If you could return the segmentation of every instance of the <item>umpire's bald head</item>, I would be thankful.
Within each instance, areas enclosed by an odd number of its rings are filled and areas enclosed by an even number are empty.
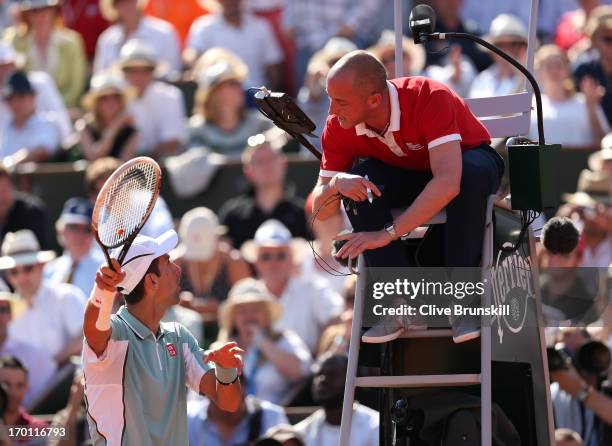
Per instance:
[[[335,80],[350,83],[356,91],[366,95],[382,91],[386,88],[387,74],[385,67],[375,56],[366,51],[360,50],[356,50],[347,54],[337,61],[331,69],[328,75],[328,82]]]

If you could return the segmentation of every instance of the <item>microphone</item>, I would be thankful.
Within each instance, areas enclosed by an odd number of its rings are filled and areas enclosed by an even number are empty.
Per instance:
[[[436,15],[432,7],[425,4],[419,4],[412,9],[409,18],[409,27],[413,35],[414,43],[417,44],[424,43],[428,35],[432,34],[435,27]]]

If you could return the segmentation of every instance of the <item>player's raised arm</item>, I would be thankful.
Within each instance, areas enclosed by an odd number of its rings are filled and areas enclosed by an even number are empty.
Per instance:
[[[96,275],[95,283],[85,311],[83,330],[86,341],[92,350],[99,356],[104,352],[111,335],[110,317],[117,286],[123,279],[125,275],[116,259],[112,259],[112,268],[106,265],[101,266]],[[99,314],[101,316],[99,321],[98,319]]]

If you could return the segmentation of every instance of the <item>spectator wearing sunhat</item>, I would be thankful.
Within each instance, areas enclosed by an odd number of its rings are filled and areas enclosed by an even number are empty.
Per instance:
[[[156,80],[156,74],[166,71],[165,62],[158,58],[157,49],[150,45],[147,41],[139,39],[131,39],[121,49],[118,65],[131,87],[135,89],[136,95],[129,110],[133,113],[139,134],[138,153],[147,155],[155,158],[176,154],[186,140],[185,128],[187,124],[183,96],[178,88],[166,83]]]
[[[497,55],[493,54],[494,63],[475,78],[469,93],[469,97],[487,97],[505,95],[518,92],[523,84],[524,78],[509,62]],[[491,23],[489,33],[483,38],[507,53],[520,63],[524,63],[526,59],[528,38],[527,30],[520,18],[510,14],[499,14]]]
[[[52,251],[41,251],[33,233],[28,230],[23,230],[7,234],[0,249],[0,267],[15,292],[25,304],[26,308],[10,325],[9,334],[17,340],[43,348],[60,364],[68,360],[70,356],[78,354],[82,346],[82,330],[83,316],[86,298],[82,291],[73,285],[67,284],[50,284],[44,280],[43,272],[44,264],[54,259],[56,254]]]
[[[36,93],[24,72],[16,71],[7,78],[2,89],[2,97],[12,114],[11,119],[5,121],[0,132],[0,157],[6,166],[12,166],[30,161],[41,162],[51,159],[60,146],[60,135],[55,122],[45,115],[36,112],[35,99]]]
[[[271,122],[255,109],[247,109],[245,102],[244,85],[248,70],[246,66],[238,57],[226,50],[219,48],[214,48],[203,54],[197,64],[198,88],[195,98],[195,114],[190,118],[188,128],[189,138],[188,147],[205,147],[213,151],[231,157],[238,158],[246,146],[249,137],[263,132],[271,128]]]
[[[197,207],[185,213],[180,222],[179,229],[180,243],[176,249],[171,252],[171,257],[183,270],[181,285],[182,290],[181,299],[184,305],[199,312],[209,320],[216,320],[219,304],[226,299],[231,287],[240,280],[251,276],[250,268],[241,256],[240,252],[221,239],[227,228],[219,224],[218,218],[210,209],[203,207]]]
[[[65,105],[70,108],[77,108],[85,86],[87,66],[83,40],[77,32],[59,25],[58,18],[61,14],[60,5],[60,0],[24,0],[18,3],[22,22],[18,25],[7,29],[4,34],[4,39],[25,57],[24,71],[36,70],[48,73],[54,80],[61,94]]]
[[[120,51],[125,42],[131,39],[137,39],[145,41],[150,46],[156,49],[160,61],[166,64],[169,70],[168,74],[179,73],[181,69],[180,52],[180,45],[178,35],[172,24],[164,20],[144,14],[145,0],[100,0],[100,9],[104,18],[109,21],[114,23],[100,35],[97,43],[93,68],[94,73],[110,68],[120,59]]]
[[[218,339],[220,343],[231,341],[237,342],[238,346],[245,350],[243,373],[246,377],[247,393],[276,404],[286,404],[287,395],[293,385],[308,375],[312,356],[303,342],[290,328],[279,329],[276,324],[282,318],[283,308],[279,301],[268,291],[263,283],[248,277],[236,283],[230,292],[228,299],[222,305],[219,312],[220,331]]]
[[[188,65],[192,65],[199,55],[214,47],[221,47],[230,51],[242,59],[248,68],[247,87],[258,87],[265,85],[272,89],[278,88],[281,82],[283,55],[272,28],[266,20],[253,15],[244,10],[243,1],[227,1],[209,0],[204,2],[215,12],[203,16],[194,21],[190,29],[183,58]]]
[[[312,353],[317,352],[320,335],[327,326],[338,321],[344,309],[344,303],[340,295],[328,287],[326,283],[309,276],[295,275],[296,265],[300,263],[300,257],[310,255],[305,242],[294,238],[286,226],[277,220],[272,219],[264,222],[257,230],[253,239],[245,243],[241,249],[243,255],[247,261],[254,263],[258,277],[282,307],[282,315],[273,327],[277,330],[291,330],[297,334]]]
[[[49,353],[38,346],[31,345],[15,339],[10,335],[8,328],[13,317],[18,317],[18,311],[20,302],[16,296],[9,293],[0,291],[0,357],[13,356],[19,359],[25,366],[28,370],[28,376],[29,386],[23,402],[24,406],[28,407],[39,396],[43,393],[56,371],[57,367],[55,362]]]
[[[30,70],[27,73],[28,79],[36,92],[35,105],[37,113],[48,114],[52,116],[59,130],[62,141],[72,133],[72,124],[68,112],[57,87],[51,76],[42,71]],[[16,52],[13,47],[6,42],[0,40],[0,84],[4,84],[7,78],[13,73],[23,67],[25,61],[23,55]],[[10,119],[11,112],[4,101],[0,101],[0,123],[7,119]]]
[[[79,149],[85,159],[92,161],[107,156],[111,156],[126,161],[134,157],[137,151],[139,136],[133,117],[128,107],[133,95],[132,90],[124,79],[116,74],[109,71],[100,73],[93,77],[90,89],[83,99],[83,105],[88,113],[74,125],[79,135]]]
[[[61,214],[55,226],[59,243],[64,249],[63,254],[45,265],[45,279],[50,283],[56,284],[67,283],[75,285],[86,295],[91,291],[91,287],[97,270],[104,261],[104,257],[93,243],[94,239],[91,224],[93,208],[90,202],[85,198],[70,198],[65,203]]]

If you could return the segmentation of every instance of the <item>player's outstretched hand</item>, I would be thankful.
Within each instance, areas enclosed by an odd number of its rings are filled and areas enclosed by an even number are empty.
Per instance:
[[[237,346],[236,342],[229,342],[217,348],[208,351],[204,359],[205,362],[214,362],[220,366],[226,368],[235,368],[238,370],[238,374],[241,376],[243,364],[242,357],[245,351]]]
[[[111,259],[112,269],[106,264],[100,267],[96,274],[96,279],[95,277],[96,284],[99,288],[105,291],[110,291],[115,292],[117,285],[125,278],[125,273],[116,259]]]

